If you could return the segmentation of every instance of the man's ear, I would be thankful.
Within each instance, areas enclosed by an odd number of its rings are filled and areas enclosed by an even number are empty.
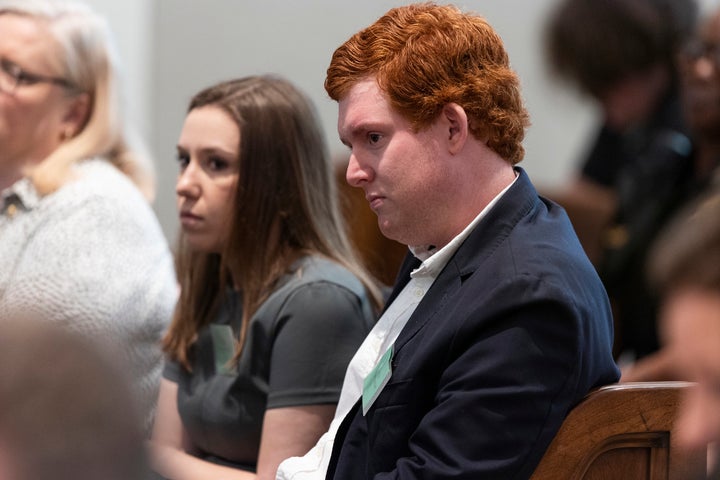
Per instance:
[[[85,93],[82,93],[69,99],[67,109],[62,121],[63,123],[63,134],[68,138],[73,137],[82,131],[88,119],[90,113],[91,103],[89,94]]]
[[[456,154],[462,150],[468,138],[469,132],[468,118],[464,109],[459,105],[455,103],[449,103],[443,107],[442,114],[447,126],[447,144],[451,154]]]

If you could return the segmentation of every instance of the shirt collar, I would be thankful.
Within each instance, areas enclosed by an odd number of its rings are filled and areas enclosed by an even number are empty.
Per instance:
[[[0,213],[6,213],[11,206],[25,210],[33,210],[39,203],[41,198],[30,178],[24,177],[16,182],[11,186],[0,192]]]
[[[410,273],[412,278],[422,276],[437,277],[460,246],[484,217],[516,181],[519,175],[516,170],[514,180],[489,202],[477,216],[471,221],[469,225],[446,245],[438,250],[433,246],[414,246],[408,247],[414,256],[422,261],[422,264]]]

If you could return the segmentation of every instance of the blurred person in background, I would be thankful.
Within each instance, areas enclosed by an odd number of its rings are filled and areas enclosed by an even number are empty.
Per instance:
[[[3,315],[1,319],[0,350],[0,480],[141,480],[149,477],[143,444],[142,420],[135,406],[127,371],[117,364],[111,354],[89,338],[58,325],[54,320],[44,321],[39,317],[22,316],[8,317]]]
[[[48,0],[0,0],[0,265],[0,316],[5,317],[20,313],[38,316],[81,333],[111,351],[133,382],[135,397],[149,431],[162,367],[162,354],[159,343],[172,315],[177,293],[171,254],[149,202],[153,194],[153,168],[140,145],[134,143],[124,117],[117,58],[106,21],[83,4]]]
[[[681,109],[676,56],[694,32],[698,8],[693,0],[563,0],[549,19],[547,34],[547,45],[550,64],[558,74],[573,81],[597,102],[603,117],[602,124],[583,161],[578,177],[559,191],[545,193],[566,207],[586,251],[599,271],[612,302],[616,325],[615,355],[632,359],[645,356],[657,350],[656,305],[647,288],[644,275],[646,253],[655,236],[675,208],[684,201],[678,197],[681,182],[692,169],[692,143]]]
[[[720,440],[720,268],[720,189],[682,213],[663,234],[653,250],[649,267],[649,276],[663,297],[660,319],[663,347],[658,353],[648,358],[631,373],[635,380],[683,380],[697,382],[696,386],[688,390],[677,420],[678,446],[692,450],[708,451],[709,470],[715,472],[708,478],[720,478],[717,457],[717,445]]]
[[[691,130],[694,148],[690,168],[677,177],[676,198],[686,205],[693,205],[698,199],[717,191],[720,186],[720,102],[720,10],[717,10],[704,21],[695,37],[687,42],[678,57],[681,75],[683,111]],[[673,368],[674,361],[666,355],[667,350],[661,350],[659,354],[649,356],[625,368],[622,381],[647,381],[683,378]],[[711,235],[712,223],[716,222],[708,212],[698,217],[707,219],[711,225],[703,226],[698,220],[688,221],[683,231],[674,233],[675,237],[687,236],[686,242],[697,242],[697,258],[688,258],[688,262],[701,263],[704,255],[700,242],[708,242],[704,237]],[[669,247],[661,250],[669,254],[669,260],[682,255],[673,253]],[[717,269],[719,264],[710,258],[707,259],[709,269]],[[664,279],[673,284],[670,274],[663,274]],[[716,211],[706,207],[705,212]],[[675,263],[682,265],[681,261],[671,260]],[[663,262],[662,258],[655,262]]]

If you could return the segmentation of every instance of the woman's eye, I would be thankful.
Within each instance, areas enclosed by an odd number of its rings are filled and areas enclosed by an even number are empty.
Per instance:
[[[217,157],[210,157],[208,160],[208,165],[212,171],[219,171],[223,170],[228,167],[228,162],[225,160],[221,158]]]
[[[178,153],[176,159],[180,170],[184,170],[187,166],[189,163],[189,158],[188,154]]]

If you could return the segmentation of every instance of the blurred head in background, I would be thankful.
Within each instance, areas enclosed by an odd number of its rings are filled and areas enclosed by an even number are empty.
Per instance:
[[[663,339],[677,377],[698,382],[684,403],[678,426],[680,440],[684,446],[705,448],[708,442],[720,441],[720,269],[720,194],[716,192],[675,221],[659,241],[651,261],[650,275],[664,294],[661,321]]]
[[[698,10],[695,0],[562,0],[552,13],[547,28],[547,52],[550,65],[561,76],[568,79],[598,102],[604,114],[606,123],[620,132],[647,120],[675,82],[675,56],[681,45],[694,31]]]
[[[50,322],[28,317],[2,318],[3,331],[0,337],[0,477],[4,480],[123,480],[147,478],[140,419],[124,372],[95,345],[77,334]]]

